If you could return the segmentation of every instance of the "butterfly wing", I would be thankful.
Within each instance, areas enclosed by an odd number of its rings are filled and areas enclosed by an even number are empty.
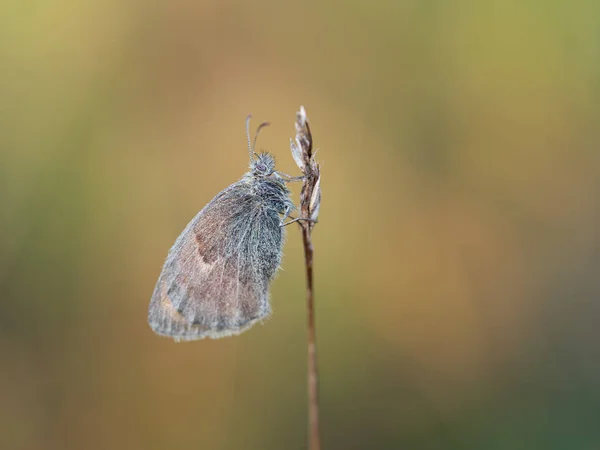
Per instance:
[[[260,198],[253,194],[248,183],[240,181],[221,192],[189,223],[170,250],[151,299],[148,320],[151,327],[156,333],[179,339],[217,338],[241,333],[270,314],[269,295],[268,291],[270,282],[280,264],[283,244],[283,233],[276,210],[264,208]]]

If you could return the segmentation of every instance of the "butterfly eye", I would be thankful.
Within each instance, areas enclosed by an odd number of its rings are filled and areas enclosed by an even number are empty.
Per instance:
[[[267,169],[265,165],[263,164],[258,164],[256,167],[259,171],[264,172],[266,172]]]

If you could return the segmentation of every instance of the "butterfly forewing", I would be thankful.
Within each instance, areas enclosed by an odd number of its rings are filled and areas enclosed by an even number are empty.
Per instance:
[[[179,339],[200,339],[206,337],[216,338],[240,333],[270,314],[268,292],[269,284],[280,263],[283,239],[278,212],[272,208],[265,207],[264,201],[249,190],[246,182],[242,180],[221,192],[189,223],[170,250],[151,299],[148,319],[151,327],[157,333]]]

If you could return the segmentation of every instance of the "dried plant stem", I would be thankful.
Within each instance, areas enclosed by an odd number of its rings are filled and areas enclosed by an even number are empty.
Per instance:
[[[309,450],[320,450],[318,375],[316,336],[313,278],[313,249],[311,234],[319,214],[321,198],[320,179],[320,168],[314,157],[312,145],[312,137],[305,109],[301,106],[296,115],[296,136],[290,143],[292,155],[297,165],[303,173],[303,183],[300,196],[300,215],[304,220],[299,223],[301,227],[304,247],[307,282],[307,330],[308,352],[308,394],[309,408],[308,412],[309,430]]]
[[[309,410],[309,450],[320,450],[319,413],[318,372],[314,302],[313,277],[313,248],[311,238],[311,229],[308,223],[302,223],[302,232],[304,247],[307,282],[307,298],[306,302],[307,310],[307,330],[308,352],[308,388]]]

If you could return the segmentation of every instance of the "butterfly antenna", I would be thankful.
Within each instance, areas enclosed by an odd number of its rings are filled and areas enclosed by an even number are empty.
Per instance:
[[[258,127],[256,131],[255,136],[252,147],[252,150],[250,150],[254,153],[258,136],[260,131],[263,127],[269,126],[271,124],[268,122],[262,122]]]
[[[253,158],[253,148],[251,145],[251,140],[249,128],[250,119],[252,118],[252,114],[249,114],[246,119],[246,134],[248,146],[248,150],[250,162],[252,162]]]

